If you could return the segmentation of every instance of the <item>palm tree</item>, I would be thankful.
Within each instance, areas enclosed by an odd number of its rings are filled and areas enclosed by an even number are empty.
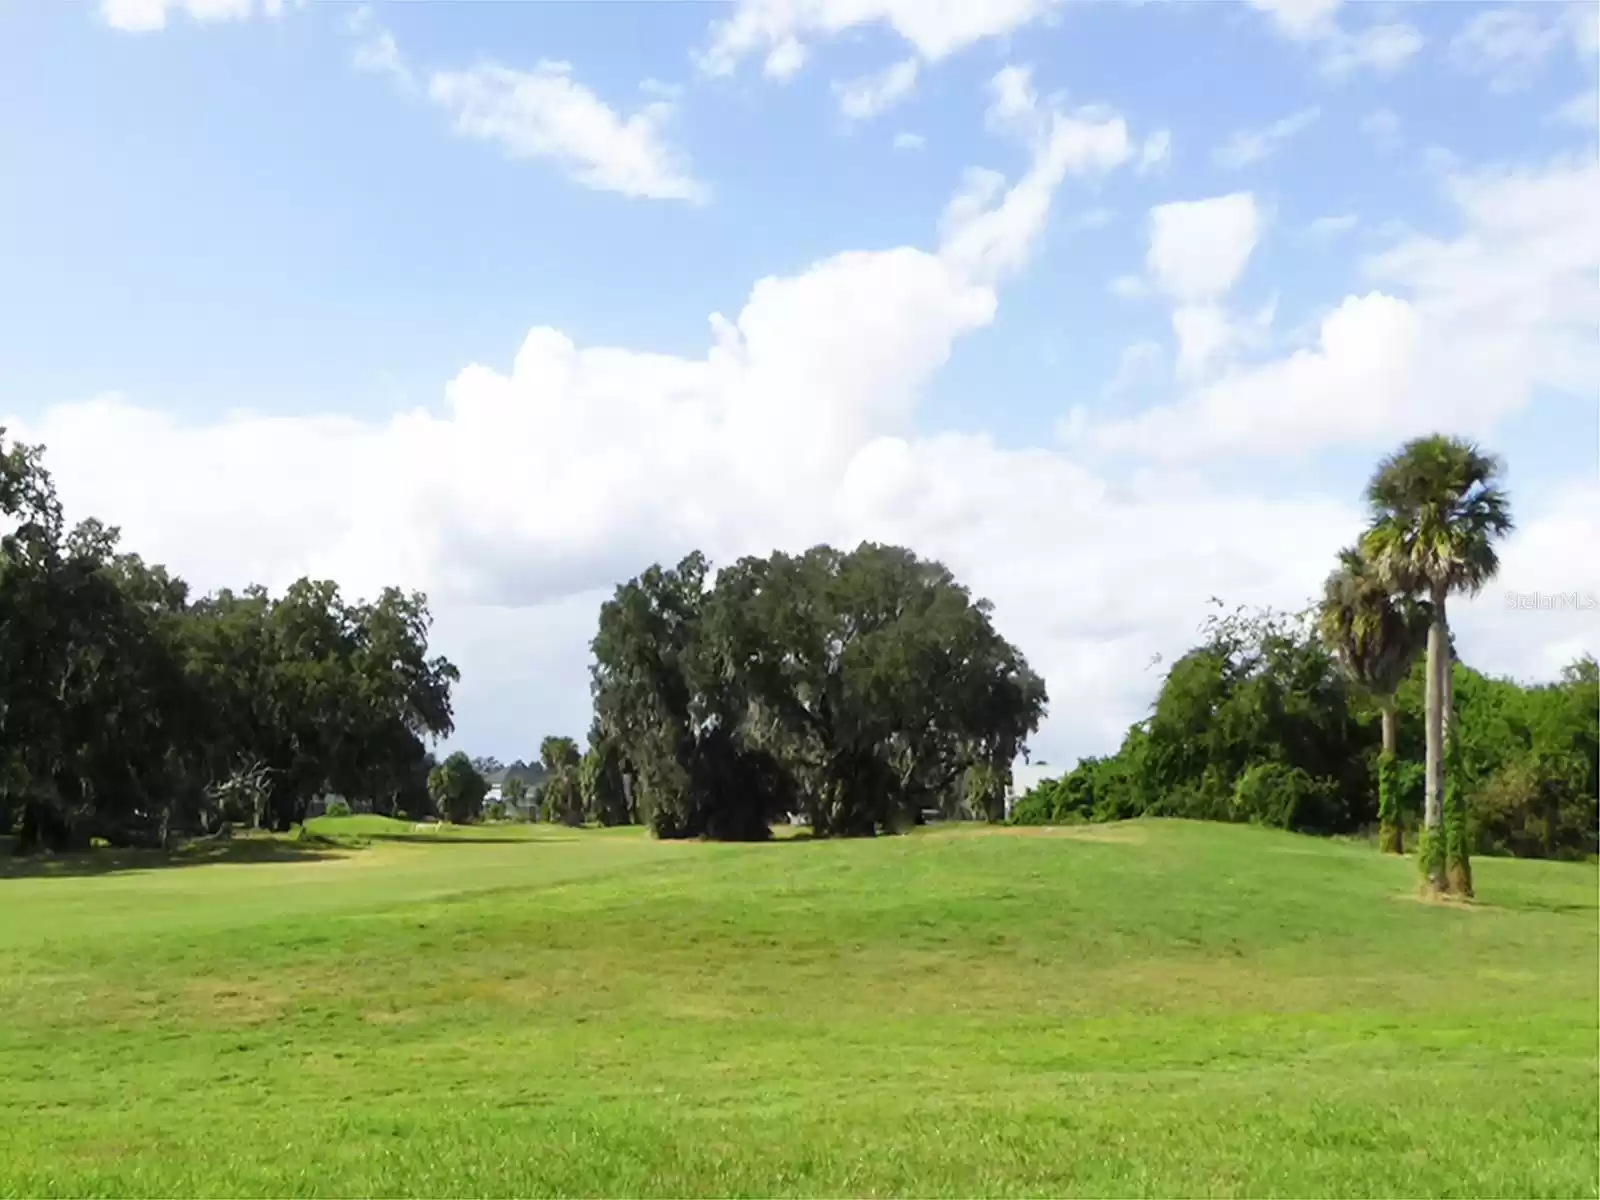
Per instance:
[[[1431,617],[1428,604],[1393,594],[1356,548],[1340,552],[1340,566],[1327,578],[1318,616],[1319,632],[1349,678],[1378,701],[1381,713],[1382,745],[1378,773],[1379,847],[1383,852],[1403,854],[1402,832],[1397,810],[1396,723],[1395,691],[1408,674],[1426,639]]]
[[[1418,858],[1427,883],[1436,890],[1472,894],[1465,813],[1458,772],[1452,772],[1452,787],[1445,789],[1445,755],[1450,742],[1452,707],[1446,602],[1451,593],[1475,594],[1497,573],[1498,559],[1492,543],[1513,528],[1507,496],[1498,485],[1501,463],[1468,441],[1434,434],[1410,442],[1379,464],[1367,488],[1374,524],[1362,540],[1361,551],[1380,579],[1396,593],[1425,596],[1431,603],[1431,621],[1427,638],[1425,820]]]

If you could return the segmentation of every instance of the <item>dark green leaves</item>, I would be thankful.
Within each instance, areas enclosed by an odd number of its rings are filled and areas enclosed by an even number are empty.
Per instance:
[[[970,796],[989,808],[1044,711],[1044,685],[945,568],[899,548],[866,544],[848,553],[820,546],[802,555],[743,559],[721,572],[710,588],[705,560],[696,554],[671,571],[654,568],[622,587],[602,611],[594,674],[597,721],[638,778],[641,810],[662,836],[765,837],[768,820],[802,811],[819,834],[867,834],[910,824],[922,807]]]

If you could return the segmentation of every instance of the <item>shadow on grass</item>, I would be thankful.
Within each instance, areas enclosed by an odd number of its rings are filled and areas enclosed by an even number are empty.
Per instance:
[[[43,853],[24,856],[13,854],[9,839],[0,839],[0,879],[96,876],[121,872],[153,870],[217,864],[304,863],[345,857],[349,849],[318,837],[298,840],[279,837],[253,836],[191,843],[170,852],[142,849],[101,848],[62,854]]]

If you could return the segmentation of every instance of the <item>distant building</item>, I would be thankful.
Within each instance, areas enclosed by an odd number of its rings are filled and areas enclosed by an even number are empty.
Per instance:
[[[530,816],[536,808],[536,792],[546,773],[541,765],[517,762],[484,775],[488,788],[484,804],[505,803],[510,810],[520,817]],[[520,778],[526,784],[521,804],[514,804],[505,800],[505,783],[512,778]]]

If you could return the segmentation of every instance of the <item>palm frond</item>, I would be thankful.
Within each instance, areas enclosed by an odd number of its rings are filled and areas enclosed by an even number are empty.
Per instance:
[[[1495,483],[1503,468],[1499,460],[1466,441],[1439,434],[1413,440],[1378,465],[1366,492],[1374,523],[1363,539],[1361,550],[1390,590],[1408,594],[1477,593],[1499,569],[1493,542],[1513,529],[1507,494]]]

